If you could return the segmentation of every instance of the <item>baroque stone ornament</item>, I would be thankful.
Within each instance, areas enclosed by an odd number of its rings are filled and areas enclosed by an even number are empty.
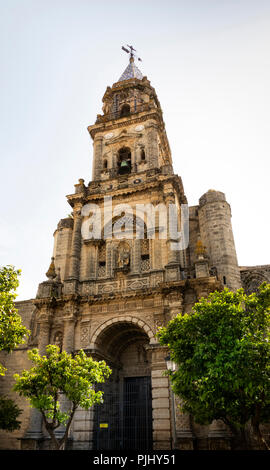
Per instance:
[[[31,329],[30,342],[17,349],[15,357],[7,358],[9,373],[0,384],[0,392],[11,390],[13,373],[29,366],[25,349],[35,345],[43,355],[49,343],[57,344],[71,355],[82,349],[96,360],[105,360],[112,369],[111,379],[97,386],[104,391],[104,404],[89,411],[78,409],[75,414],[72,432],[67,443],[70,449],[98,450],[138,449],[143,453],[176,449],[208,449],[216,447],[228,449],[228,432],[215,421],[210,427],[195,424],[191,417],[179,409],[165,372],[168,350],[159,344],[155,333],[177,314],[191,314],[193,305],[198,299],[224,287],[235,290],[243,285],[247,292],[257,289],[262,280],[270,280],[270,266],[238,267],[231,222],[231,209],[223,192],[210,190],[200,197],[197,205],[188,206],[181,177],[174,173],[172,157],[160,103],[156,91],[135,63],[137,53],[132,45],[125,45],[123,50],[129,54],[129,62],[118,81],[106,88],[102,101],[102,112],[88,129],[93,145],[92,177],[88,185],[81,177],[66,198],[73,214],[60,220],[54,233],[53,257],[46,275],[47,279],[39,284],[36,298],[16,304],[25,325]],[[29,414],[29,408],[20,403],[19,408],[23,407],[22,428],[15,433],[4,434],[0,430],[0,443],[8,448],[47,449],[51,446],[39,415]],[[87,208],[91,215],[100,213],[102,221],[99,237],[83,237]],[[184,218],[183,204],[188,211],[187,246],[174,250],[171,244],[179,241]],[[170,234],[170,206],[176,204],[173,222],[174,233]],[[160,222],[162,207],[166,210],[166,217]],[[63,412],[69,404],[63,402]],[[153,208],[153,215],[149,214],[148,208]]]
[[[48,271],[46,273],[47,278],[50,280],[51,280],[55,279],[57,275],[56,273],[54,261],[54,256],[53,258],[52,256],[51,261]]]

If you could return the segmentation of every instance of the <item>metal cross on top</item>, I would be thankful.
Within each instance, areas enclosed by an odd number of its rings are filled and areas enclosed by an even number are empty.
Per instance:
[[[137,51],[134,49],[132,45],[127,45],[127,47],[131,50],[129,50],[123,46],[122,45],[122,50],[123,50],[129,54],[130,54],[130,60],[133,59],[134,61],[134,56],[139,60],[137,61],[142,61],[142,59],[137,56],[137,55],[133,53]]]

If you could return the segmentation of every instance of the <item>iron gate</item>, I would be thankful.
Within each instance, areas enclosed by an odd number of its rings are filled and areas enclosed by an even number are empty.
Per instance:
[[[95,406],[94,433],[94,448],[97,450],[105,450],[128,449],[133,450],[151,450],[152,446],[152,413],[151,390],[151,377],[132,377],[130,378],[124,378],[123,382],[114,382],[108,383],[103,387],[104,395],[104,404]]]

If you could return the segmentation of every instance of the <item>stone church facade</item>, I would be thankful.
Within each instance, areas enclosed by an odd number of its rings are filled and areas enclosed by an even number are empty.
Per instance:
[[[172,250],[172,236],[159,237],[160,225],[154,224],[154,237],[147,237],[144,216],[134,218],[135,207],[141,204],[162,205],[167,208],[174,203],[178,208],[176,226],[181,227],[181,205],[187,203],[181,178],[175,174],[160,104],[155,90],[138,69],[131,54],[128,66],[118,81],[106,89],[103,99],[103,112],[88,129],[93,142],[93,160],[92,181],[88,184],[82,179],[76,184],[74,193],[67,196],[73,216],[60,220],[54,233],[54,250],[46,280],[39,285],[36,298],[16,303],[25,325],[32,331],[29,340],[10,355],[2,353],[2,361],[7,369],[6,377],[1,380],[1,393],[10,394],[13,374],[29,366],[27,350],[36,346],[43,354],[47,344],[54,343],[71,353],[81,349],[98,360],[105,359],[114,372],[104,388],[105,404],[91,411],[77,410],[70,433],[69,448],[74,449],[201,449],[230,448],[230,434],[222,423],[214,422],[209,426],[198,426],[190,416],[181,414],[164,373],[168,351],[159,345],[156,336],[157,329],[180,312],[190,312],[194,303],[203,296],[224,286],[234,290],[243,286],[249,292],[254,291],[264,280],[270,282],[270,266],[238,267],[231,222],[231,208],[222,192],[210,190],[200,198],[198,205],[189,207],[189,245],[183,250]],[[16,395],[16,401],[23,410],[21,430],[12,433],[0,432],[1,449],[46,449],[50,445],[38,412],[30,409],[26,401]],[[107,197],[111,201],[112,219],[103,218],[100,238],[82,236],[82,227],[89,216],[84,209],[94,204],[103,212]],[[123,229],[123,219],[132,236],[123,238],[118,236]],[[142,235],[139,239],[133,236],[138,223]],[[110,236],[104,236],[109,226],[114,228]]]

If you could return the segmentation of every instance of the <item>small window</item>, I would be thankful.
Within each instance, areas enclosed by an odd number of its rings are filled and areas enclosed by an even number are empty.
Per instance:
[[[150,270],[150,261],[149,254],[142,254],[141,257],[141,270],[142,272],[146,272]]]
[[[226,276],[223,276],[223,284],[226,285]]]
[[[121,110],[120,117],[125,117],[130,115],[130,106],[127,104],[126,104],[122,106]]]
[[[143,148],[141,151],[141,161],[145,161],[145,152]]]
[[[108,164],[107,160],[104,160],[103,165],[103,169],[107,170],[106,169],[108,168]]]

